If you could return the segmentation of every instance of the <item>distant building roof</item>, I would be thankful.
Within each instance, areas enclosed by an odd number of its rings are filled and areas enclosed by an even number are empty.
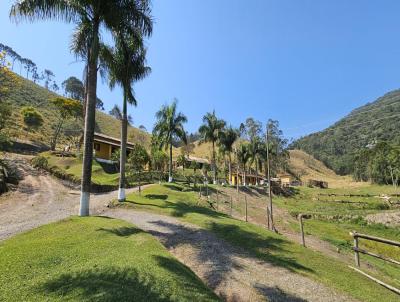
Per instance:
[[[109,136],[101,133],[95,132],[94,137],[94,142],[99,142],[104,143],[115,146],[120,147],[121,143],[120,139]],[[132,149],[134,146],[134,144],[130,142],[127,142],[127,147],[128,149]]]
[[[203,164],[209,164],[209,160],[202,158],[200,158],[192,156],[186,156],[186,160],[190,162],[195,162]]]

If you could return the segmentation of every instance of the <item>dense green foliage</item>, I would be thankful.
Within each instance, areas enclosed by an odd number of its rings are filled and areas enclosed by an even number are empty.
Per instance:
[[[21,113],[23,120],[24,123],[28,130],[37,130],[43,123],[43,118],[41,114],[34,108],[30,106],[26,106],[21,109]]]
[[[131,224],[106,217],[74,218],[43,226],[32,231],[14,237],[0,244],[0,301],[7,301],[171,301],[219,301],[214,293],[204,285],[191,270],[171,256],[167,251],[154,237]]]
[[[342,175],[353,173],[353,160],[355,152],[379,141],[387,141],[396,144],[400,144],[400,103],[400,90],[396,90],[386,94],[382,97],[373,102],[354,110],[347,116],[325,130],[306,136],[294,142],[291,147],[297,149],[301,149],[323,162],[337,173]]]
[[[394,146],[384,142],[380,142],[372,147],[360,150],[355,156],[353,176],[358,181],[371,181],[380,184],[391,184],[396,187],[399,185],[400,179],[400,146]]]

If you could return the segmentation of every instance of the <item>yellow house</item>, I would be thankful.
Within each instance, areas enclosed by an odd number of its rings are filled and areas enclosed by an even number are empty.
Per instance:
[[[113,152],[119,149],[120,149],[120,145],[121,143],[119,139],[99,133],[95,133],[94,136],[94,155],[97,160],[108,162],[106,161],[111,161],[111,156]],[[133,148],[134,144],[129,142],[127,144],[127,154]]]
[[[287,187],[291,185],[294,180],[294,177],[292,175],[285,173],[287,174],[278,174],[278,178],[280,179],[281,184],[283,187]]]
[[[264,177],[260,175],[251,174],[247,174],[246,172],[245,179],[245,184],[248,185],[256,185],[258,179],[258,184],[263,184],[264,180]],[[244,178],[242,173],[236,174],[238,173],[232,173],[232,185],[237,185],[238,181],[239,183],[239,185],[244,185],[243,182],[243,178]]]

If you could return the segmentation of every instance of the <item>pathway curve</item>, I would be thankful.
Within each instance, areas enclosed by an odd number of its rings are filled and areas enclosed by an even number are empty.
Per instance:
[[[189,267],[213,290],[226,301],[288,301],[292,302],[311,301],[331,302],[344,301],[354,301],[353,299],[337,293],[333,290],[317,282],[282,267],[270,264],[252,257],[243,250],[233,246],[209,232],[191,224],[181,222],[175,218],[141,211],[122,209],[109,209],[103,214],[110,217],[122,219],[132,223],[156,237],[177,259]]]
[[[0,196],[0,241],[17,234],[37,227],[46,224],[66,218],[72,215],[77,215],[79,210],[79,203],[80,191],[70,189],[66,187],[57,179],[46,173],[39,172],[31,167],[28,162],[29,158],[19,155],[14,155],[13,162],[17,164],[21,173],[24,178],[19,184],[17,190],[9,192]],[[107,209],[105,206],[113,199],[117,197],[116,191],[108,193],[100,194],[92,194],[90,201],[90,213],[99,215]],[[137,188],[126,189],[128,194],[137,190]]]

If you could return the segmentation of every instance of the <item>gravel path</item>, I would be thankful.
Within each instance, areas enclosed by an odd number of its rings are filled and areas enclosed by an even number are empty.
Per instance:
[[[27,162],[28,158],[18,156],[12,159],[18,166],[24,178],[18,185],[17,191],[9,192],[0,196],[0,241],[19,233],[32,229],[36,227],[63,219],[73,215],[77,215],[79,210],[79,204],[80,192],[76,190],[72,190],[64,186],[60,181],[46,173],[39,172],[31,167]],[[92,194],[90,202],[90,213],[99,215],[107,209],[105,206],[109,201],[118,197],[116,192],[101,194]],[[128,193],[136,191],[136,188],[126,190]]]
[[[333,301],[355,301],[348,297],[339,294],[319,283],[280,267],[255,259],[242,250],[232,246],[211,233],[191,224],[181,222],[174,218],[135,210],[117,209],[109,209],[104,215],[125,220],[152,234],[179,260],[190,268],[211,288],[226,301],[289,301],[293,302],[308,301],[322,301],[326,302]]]

